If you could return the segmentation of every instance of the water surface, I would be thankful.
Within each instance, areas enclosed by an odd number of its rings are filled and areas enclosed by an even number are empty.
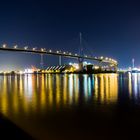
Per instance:
[[[63,75],[55,74],[46,74],[34,75],[30,74],[26,75],[4,76],[0,76],[0,112],[10,120],[36,139],[51,140],[80,139],[125,139],[134,138],[138,133],[138,129],[137,129],[140,125],[140,74],[129,74],[101,74],[89,75],[67,74]]]

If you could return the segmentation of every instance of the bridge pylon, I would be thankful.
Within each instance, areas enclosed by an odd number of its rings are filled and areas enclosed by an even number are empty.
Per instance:
[[[82,37],[82,35],[81,31],[79,35],[80,39],[80,45],[79,54],[80,56],[84,56],[83,51]],[[84,59],[80,57],[78,59],[79,66],[79,70],[82,71],[83,69],[83,63]]]

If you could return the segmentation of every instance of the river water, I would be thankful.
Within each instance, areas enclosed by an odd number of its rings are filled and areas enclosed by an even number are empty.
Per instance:
[[[18,75],[0,76],[0,113],[18,126],[25,131],[35,139],[48,140],[67,140],[71,139],[75,140],[96,139],[131,139],[135,137],[139,134],[140,120],[140,74],[134,73],[135,74],[128,73],[124,74],[97,74],[93,75],[71,74],[42,74],[36,75],[32,74],[24,75]]]

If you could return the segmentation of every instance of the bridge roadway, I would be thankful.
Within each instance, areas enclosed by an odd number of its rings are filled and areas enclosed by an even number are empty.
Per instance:
[[[30,49],[23,47],[25,48],[16,48],[18,47],[14,48],[10,48],[5,46],[6,47],[0,47],[0,51],[4,51],[17,52],[31,53],[40,54],[49,55],[64,56],[62,57],[76,58],[76,59],[80,58],[88,60],[92,60],[111,64],[114,66],[117,66],[118,64],[119,63],[115,60],[107,57],[106,58],[101,56],[102,57],[94,57],[86,55],[82,56],[81,56],[77,54],[73,54],[69,52],[70,53],[66,52],[56,51],[48,50],[41,48],[40,50],[34,49],[36,48]]]

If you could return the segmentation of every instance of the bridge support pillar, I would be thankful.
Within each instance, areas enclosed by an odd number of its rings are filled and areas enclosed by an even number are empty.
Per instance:
[[[59,59],[59,65],[62,65],[62,56],[60,54]]]
[[[44,65],[43,58],[43,54],[40,55],[41,57],[40,63],[41,69],[44,69]]]
[[[102,71],[102,61],[99,61],[99,71]]]
[[[117,72],[118,70],[118,66],[114,66],[114,71]]]
[[[79,71],[83,71],[83,62],[80,62],[79,65]]]
[[[82,71],[84,70],[83,65],[83,58],[78,58],[79,66],[79,71],[83,72]]]

